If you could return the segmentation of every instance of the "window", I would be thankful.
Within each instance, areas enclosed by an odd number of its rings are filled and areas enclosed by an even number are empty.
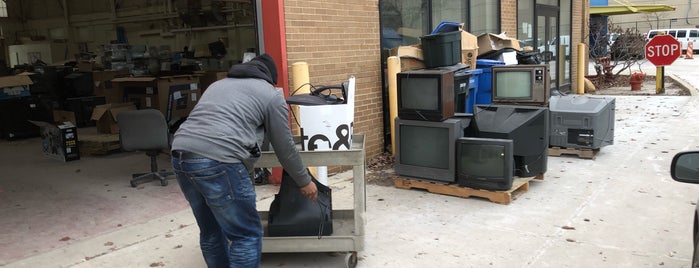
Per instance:
[[[690,30],[690,34],[689,37],[695,37],[693,38],[699,37],[699,30]]]
[[[458,1],[450,0],[380,0],[380,18],[382,30],[382,48],[388,49],[400,45],[410,45],[420,43],[419,37],[430,33],[440,23],[444,21],[464,23],[464,29],[476,35],[488,32],[495,33],[500,33],[500,1],[484,0],[462,0]]]
[[[7,4],[5,0],[0,0],[0,17],[8,17]]]

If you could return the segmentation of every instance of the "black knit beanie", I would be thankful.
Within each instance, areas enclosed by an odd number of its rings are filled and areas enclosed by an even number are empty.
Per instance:
[[[262,63],[266,66],[270,73],[273,84],[277,84],[278,79],[278,75],[276,66],[274,61],[270,55],[266,53],[263,54],[258,56],[252,59],[252,61],[258,61]]]

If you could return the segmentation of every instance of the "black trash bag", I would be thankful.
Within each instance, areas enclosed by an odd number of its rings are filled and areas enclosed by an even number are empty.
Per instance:
[[[313,178],[311,183],[315,183],[318,189],[318,197],[316,202],[314,202],[302,194],[295,182],[285,170],[282,176],[282,180],[279,192],[271,204],[269,210],[267,234],[272,237],[285,236],[318,236],[319,240],[323,235],[331,235],[333,231],[332,220],[332,206],[331,189]]]
[[[517,51],[517,58],[518,64],[540,64],[543,62],[541,56],[541,54],[537,51]]]

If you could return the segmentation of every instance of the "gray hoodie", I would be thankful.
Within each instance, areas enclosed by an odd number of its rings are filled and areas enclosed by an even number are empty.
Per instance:
[[[266,133],[276,155],[283,167],[301,188],[311,182],[311,178],[307,171],[293,142],[288,120],[288,108],[281,90],[276,90],[273,85],[276,79],[276,69],[270,71],[269,65],[256,59],[246,63],[234,65],[228,72],[229,77],[212,83],[207,89],[188,117],[175,133],[171,150],[182,150],[192,152],[223,163],[244,163],[250,172],[259,157],[259,152]]]

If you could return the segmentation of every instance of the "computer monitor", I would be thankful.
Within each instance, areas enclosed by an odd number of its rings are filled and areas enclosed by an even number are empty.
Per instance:
[[[461,186],[479,189],[498,191],[508,190],[512,188],[514,173],[514,168],[513,141],[508,139],[500,139],[463,137],[456,140],[457,183]]]
[[[548,100],[550,96],[550,78],[548,65],[503,65],[492,67],[492,103],[497,104],[536,105],[544,106],[548,104]]]
[[[549,113],[548,108],[537,106],[505,105],[477,105],[474,110],[474,119],[476,131],[472,132],[475,137],[486,138],[506,139],[513,140],[513,152],[515,164],[515,176],[528,177],[542,175],[546,172],[549,141]]]
[[[425,69],[406,71],[397,74],[398,116],[403,119],[433,121],[442,121],[454,115],[454,71],[451,70]]]
[[[456,163],[455,158],[456,154],[455,141],[463,135],[464,130],[472,120],[467,117],[455,117],[439,122],[396,118],[395,123],[395,159],[394,168],[397,175],[413,178],[451,183],[456,181]]]

